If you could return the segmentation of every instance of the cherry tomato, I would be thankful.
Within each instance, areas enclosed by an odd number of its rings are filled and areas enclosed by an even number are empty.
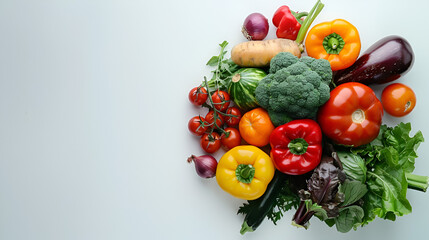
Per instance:
[[[221,141],[222,145],[226,147],[227,149],[231,149],[241,144],[241,137],[239,132],[240,131],[235,128],[234,128],[229,127],[224,129],[225,131],[225,132],[229,133],[227,138],[225,133],[222,133],[221,137]]]
[[[414,108],[416,104],[416,96],[413,90],[409,87],[401,83],[394,83],[384,88],[382,94],[381,98],[384,110],[389,114],[396,117],[401,117],[406,115],[410,113]]]
[[[209,153],[213,153],[217,151],[221,146],[221,142],[219,134],[215,132],[211,133],[206,133],[201,137],[201,141],[200,141],[202,149],[206,152]]]
[[[371,88],[363,84],[356,82],[350,82],[342,84],[335,88],[330,93],[330,99],[319,109],[318,116],[318,122],[324,134],[338,144],[353,146],[358,146],[369,143],[378,136],[382,121],[383,113],[382,105]]]
[[[205,117],[205,121],[206,121],[208,126],[216,129],[217,128],[221,128],[224,122],[224,119],[221,114],[217,113],[216,125],[212,122],[214,122],[214,111],[212,110],[210,111],[209,111]]]
[[[188,97],[191,103],[198,106],[201,105],[207,101],[208,95],[206,89],[200,86],[201,87],[194,87],[189,93]]]
[[[203,135],[207,130],[208,128],[204,118],[200,116],[196,116],[192,118],[191,118],[188,123],[188,128],[190,132],[194,135],[199,136]]]
[[[239,122],[240,120],[242,115],[240,111],[237,107],[229,107],[226,112],[226,114],[229,114],[237,116],[237,117],[224,116],[226,123],[229,127],[236,126]]]
[[[230,103],[230,97],[228,93],[224,91],[218,90],[212,95],[212,100],[215,108],[220,111],[224,112],[228,107]]]

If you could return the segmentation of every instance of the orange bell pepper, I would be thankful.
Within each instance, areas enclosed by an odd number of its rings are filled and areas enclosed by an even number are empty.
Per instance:
[[[329,61],[331,65],[331,69],[334,71],[344,69],[351,66],[355,62],[359,55],[361,47],[361,43],[359,34],[357,28],[345,20],[341,19],[337,19],[330,22],[324,22],[316,25],[309,31],[305,41],[305,45],[308,56],[318,59],[325,59]]]

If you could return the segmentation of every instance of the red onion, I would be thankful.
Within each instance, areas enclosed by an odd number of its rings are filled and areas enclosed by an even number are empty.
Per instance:
[[[267,36],[269,28],[268,19],[263,15],[259,13],[251,13],[245,20],[242,28],[242,32],[245,37],[249,40],[262,40]]]
[[[190,163],[193,161],[195,165],[196,171],[199,176],[203,178],[210,178],[215,177],[216,170],[217,166],[217,162],[215,158],[210,155],[203,155],[199,156],[191,155],[192,156],[187,159],[188,163]]]

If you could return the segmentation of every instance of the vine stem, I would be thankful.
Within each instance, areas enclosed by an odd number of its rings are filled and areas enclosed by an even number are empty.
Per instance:
[[[219,116],[217,115],[221,115],[233,117],[239,117],[236,115],[234,115],[221,112],[221,111],[214,107],[215,104],[214,103],[212,97],[212,95],[208,87],[207,77],[204,77],[204,83],[207,89],[208,97],[210,103],[212,107],[213,113],[214,111],[213,118],[213,123],[215,127],[210,129],[210,134],[213,133],[213,132],[215,128],[219,129],[222,133],[224,133],[226,137],[229,137],[229,132],[227,132],[220,126],[218,126],[216,122],[217,122],[218,118],[220,120]],[[227,101],[222,100],[221,104],[223,104],[227,102]],[[209,125],[211,125],[210,123]]]

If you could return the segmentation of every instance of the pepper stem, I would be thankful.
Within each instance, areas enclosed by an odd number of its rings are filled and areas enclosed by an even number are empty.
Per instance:
[[[324,48],[328,54],[339,54],[343,48],[345,44],[345,42],[342,37],[338,34],[337,33],[333,33],[325,37],[322,44]]]
[[[292,153],[296,155],[301,155],[305,153],[309,145],[304,139],[300,138],[296,138],[289,142],[288,147],[291,152]]]
[[[255,172],[255,168],[250,164],[240,164],[236,169],[236,176],[239,181],[245,183],[249,183],[253,180]]]
[[[338,46],[339,45],[339,41],[335,38],[330,38],[328,42],[328,44],[330,47],[331,48],[335,50]]]

